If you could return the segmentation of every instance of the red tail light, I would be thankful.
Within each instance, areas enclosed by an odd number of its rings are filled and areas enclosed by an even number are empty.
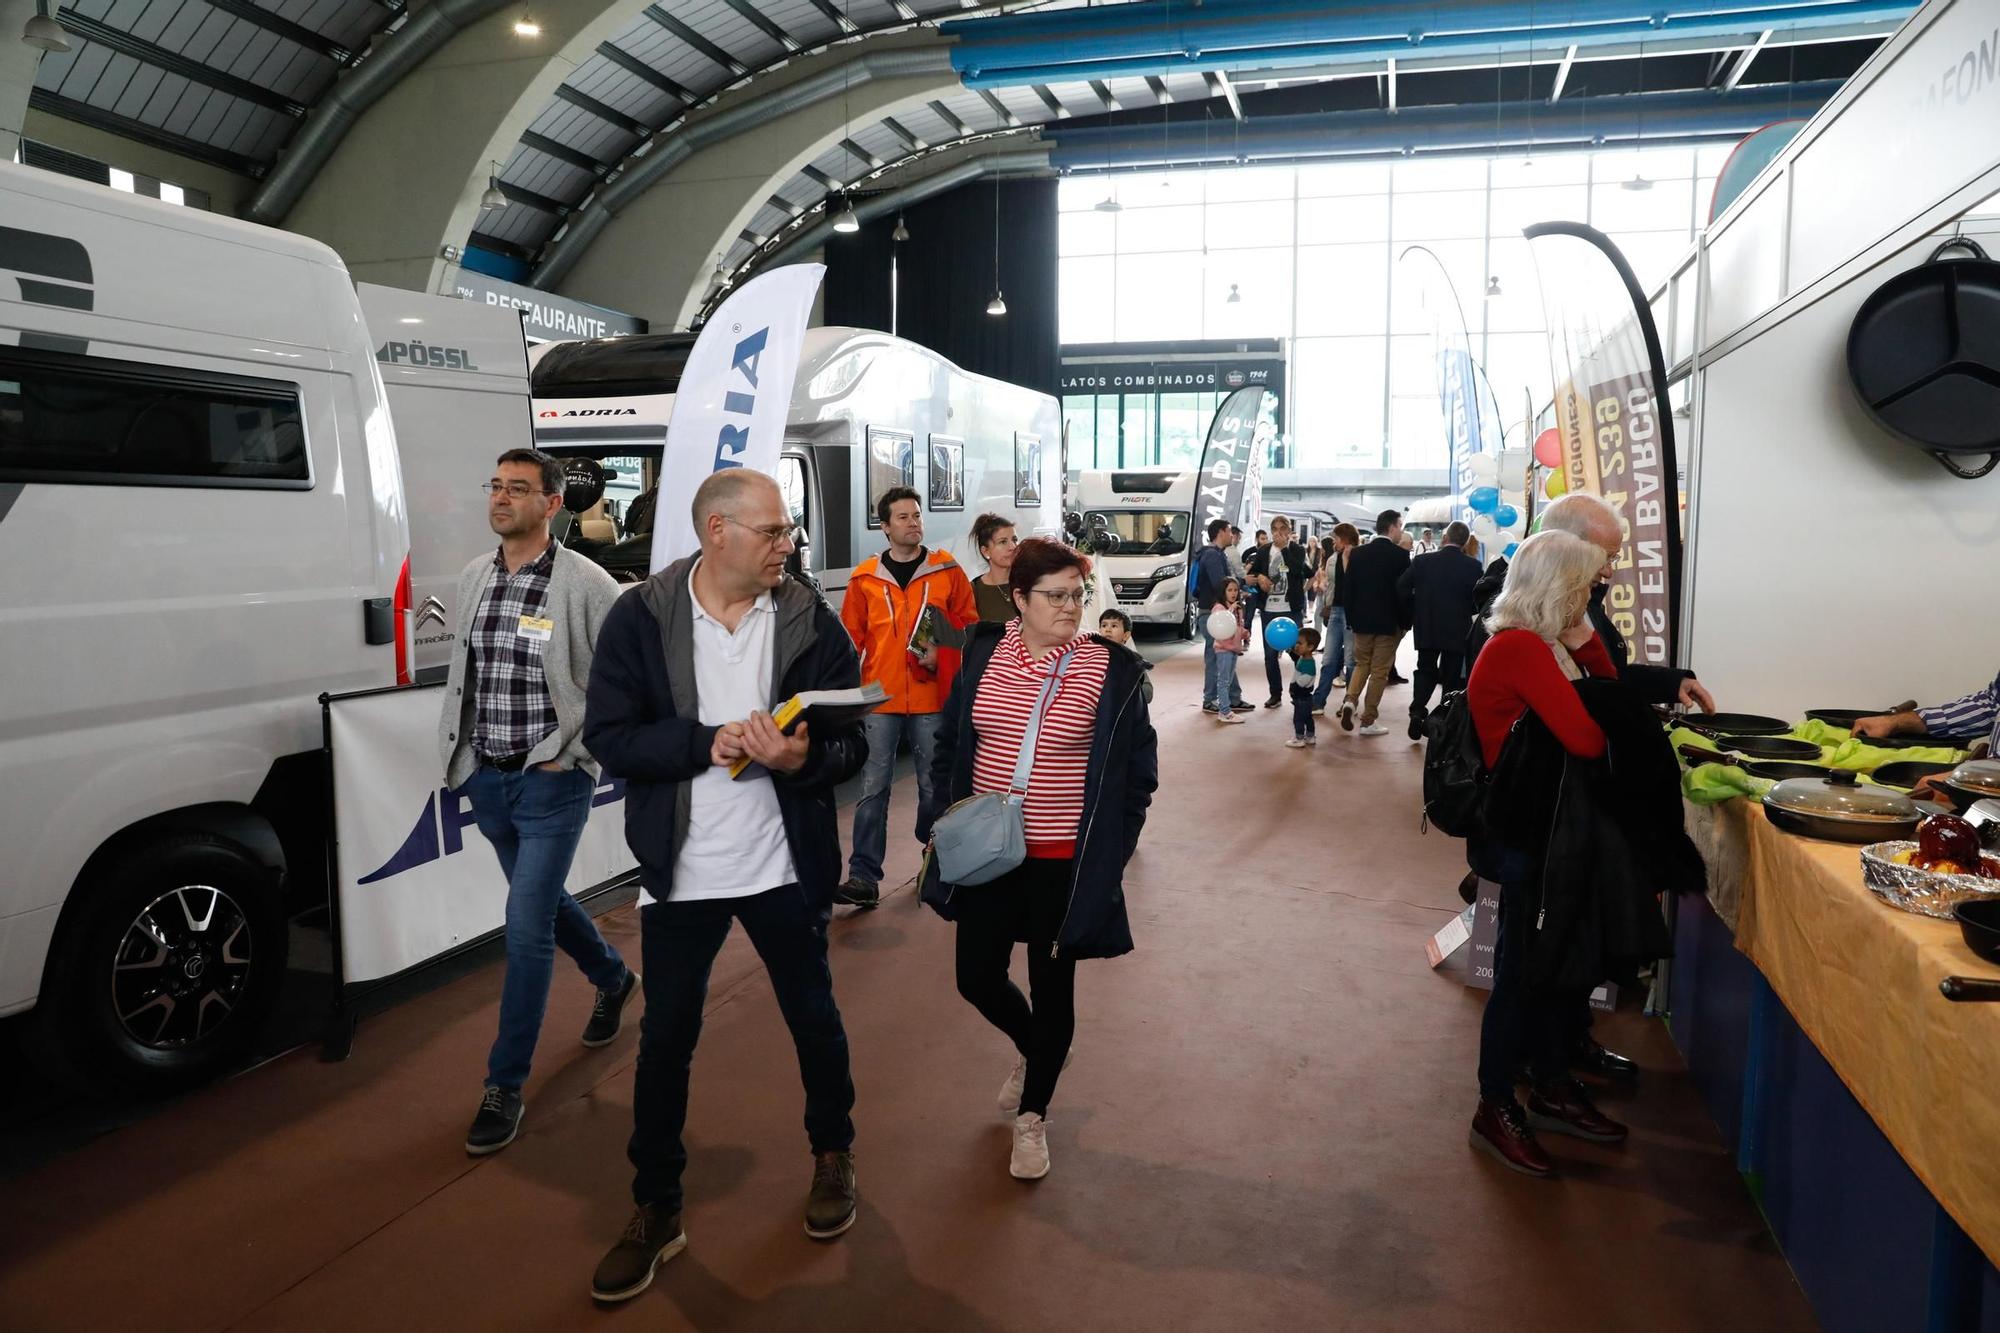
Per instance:
[[[393,597],[393,609],[396,627],[395,648],[395,683],[401,687],[412,684],[411,668],[413,623],[412,587],[409,557],[406,555],[396,582]]]

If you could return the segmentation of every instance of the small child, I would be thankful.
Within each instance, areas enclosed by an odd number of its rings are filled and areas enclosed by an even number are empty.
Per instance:
[[[1321,641],[1319,629],[1306,627],[1299,630],[1297,640],[1288,651],[1293,661],[1293,678],[1288,691],[1293,711],[1294,737],[1286,743],[1288,748],[1303,748],[1316,745],[1316,730],[1313,695],[1316,676],[1315,654]]]
[[[1218,710],[1216,715],[1218,723],[1241,724],[1246,718],[1235,713],[1231,703],[1238,695],[1237,661],[1247,650],[1249,643],[1249,631],[1242,599],[1242,585],[1234,576],[1224,580],[1221,600],[1216,608],[1226,611],[1236,620],[1237,628],[1233,634],[1216,639],[1214,661],[1217,678],[1213,685]]]
[[[1120,609],[1108,608],[1101,612],[1099,626],[1100,636],[1126,649],[1137,660],[1141,670],[1141,695],[1149,706],[1153,698],[1153,686],[1149,675],[1153,664],[1131,646],[1132,623],[1128,615]]]

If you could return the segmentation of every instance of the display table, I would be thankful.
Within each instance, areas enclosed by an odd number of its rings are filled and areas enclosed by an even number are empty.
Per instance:
[[[1965,948],[1955,924],[1901,911],[1880,901],[1862,882],[1858,847],[1799,838],[1774,828],[1754,802],[1738,800],[1689,812],[1690,831],[1711,856],[1711,899],[1681,905],[1672,996],[1674,1033],[1805,1287],[1827,1327],[2000,1328],[2000,1284],[1992,1264],[2000,1256],[2000,1003],[1950,1003],[1937,990],[1942,976],[2000,974]],[[1884,1298],[1866,1319],[1851,1318],[1864,1294]]]

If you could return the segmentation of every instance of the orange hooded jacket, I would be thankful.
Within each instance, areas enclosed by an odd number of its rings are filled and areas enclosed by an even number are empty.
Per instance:
[[[841,609],[841,620],[860,652],[862,682],[879,681],[890,698],[876,712],[895,714],[919,714],[941,712],[957,669],[959,651],[940,647],[937,671],[922,669],[908,651],[908,642],[926,605],[938,607],[954,627],[962,628],[978,620],[975,599],[968,575],[948,552],[933,549],[904,589],[881,564],[879,557],[870,557],[856,568],[847,587]]]

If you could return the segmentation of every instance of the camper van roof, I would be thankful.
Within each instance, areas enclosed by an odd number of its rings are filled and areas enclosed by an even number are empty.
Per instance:
[[[533,360],[531,391],[536,398],[596,398],[674,393],[697,336],[691,332],[630,335],[556,343],[545,346]]]
[[[0,193],[24,194],[154,226],[164,227],[238,246],[245,246],[344,271],[344,263],[331,247],[302,235],[203,210],[174,204],[21,165],[0,161]]]

